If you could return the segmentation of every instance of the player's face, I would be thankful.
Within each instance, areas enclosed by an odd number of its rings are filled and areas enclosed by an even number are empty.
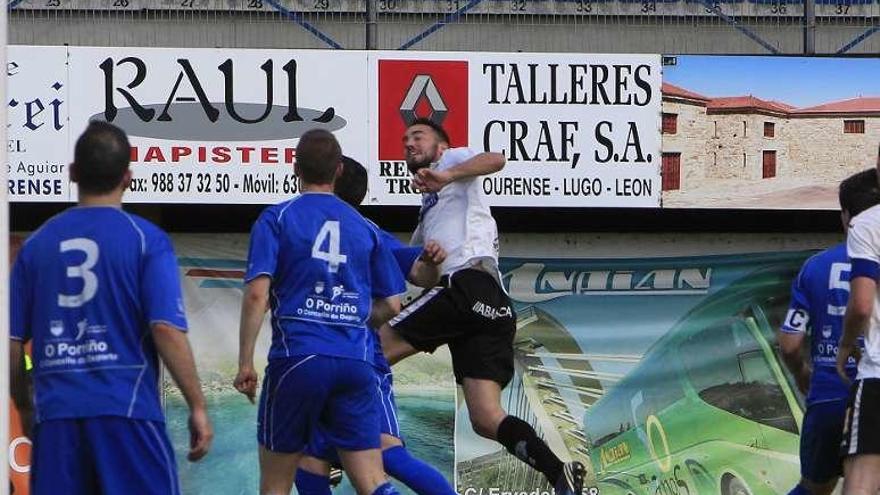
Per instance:
[[[440,148],[439,140],[435,132],[429,126],[421,125],[415,125],[408,128],[404,137],[403,142],[405,150],[405,156],[408,168],[413,173],[422,168],[430,166],[431,163],[437,161]]]

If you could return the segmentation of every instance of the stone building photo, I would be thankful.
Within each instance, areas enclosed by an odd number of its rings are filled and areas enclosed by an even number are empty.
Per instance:
[[[840,88],[827,79],[843,75],[825,73],[825,84],[812,84],[815,88],[831,87],[835,90],[823,92],[799,89],[798,80],[782,81],[767,86],[769,95],[758,93],[706,95],[692,87],[664,82],[662,86],[662,167],[663,203],[664,207],[807,209],[834,209],[838,208],[837,187],[840,181],[853,173],[876,165],[880,149],[880,90],[868,80],[860,81],[867,91],[852,94],[847,98],[832,98],[844,94],[849,88]],[[742,64],[743,87],[751,85],[760,74],[749,73],[749,64]],[[705,82],[697,82],[702,86],[737,88],[736,81]],[[795,79],[799,72],[807,72],[807,66],[798,70],[780,70],[781,79],[788,75]],[[786,101],[786,87],[791,88],[791,101]],[[712,57],[752,59],[756,57]],[[811,99],[814,104],[797,104]],[[823,95],[832,97],[822,101]],[[773,78],[772,70],[766,76]]]

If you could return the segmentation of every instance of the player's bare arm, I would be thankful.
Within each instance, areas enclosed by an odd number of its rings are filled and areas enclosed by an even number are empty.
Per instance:
[[[449,169],[438,171],[427,167],[419,170],[414,177],[414,183],[422,192],[437,192],[449,183],[459,180],[481,176],[490,175],[503,169],[506,163],[506,159],[503,154],[492,152],[483,152]]]
[[[424,245],[422,254],[419,258],[413,265],[407,278],[412,283],[420,287],[427,288],[435,286],[440,279],[441,275],[440,267],[445,260],[447,255],[446,251],[435,241],[429,241]]]
[[[803,352],[802,348],[805,338],[805,334],[801,333],[794,334],[786,332],[778,331],[777,333],[784,363],[795,378],[799,390],[805,395],[808,391],[812,369]]]
[[[208,453],[214,436],[213,430],[207,414],[207,407],[198,376],[192,351],[186,334],[175,328],[163,323],[152,324],[152,335],[158,353],[181,392],[190,410],[189,424],[190,436],[190,450],[188,456],[189,461],[198,461]]]
[[[267,276],[260,276],[250,282],[246,285],[242,305],[240,325],[239,362],[239,371],[234,383],[235,388],[253,403],[255,402],[258,376],[254,366],[254,357],[256,341],[260,331],[262,323],[269,306],[269,291],[272,280]]]
[[[844,331],[840,341],[837,359],[837,367],[838,373],[845,381],[849,382],[845,369],[848,358],[853,355],[857,361],[861,358],[857,342],[858,337],[863,335],[865,330],[868,326],[871,316],[876,295],[877,285],[875,280],[865,277],[856,277],[851,283],[851,293],[844,319]]]

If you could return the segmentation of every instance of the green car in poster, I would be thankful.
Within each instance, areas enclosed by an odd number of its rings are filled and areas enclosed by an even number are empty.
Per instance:
[[[601,494],[642,495],[748,495],[784,494],[799,481],[799,434],[803,413],[802,400],[780,363],[775,346],[775,331],[786,312],[791,281],[798,267],[763,269],[732,283],[693,309],[647,351],[639,365],[587,411],[584,420],[596,484]]]

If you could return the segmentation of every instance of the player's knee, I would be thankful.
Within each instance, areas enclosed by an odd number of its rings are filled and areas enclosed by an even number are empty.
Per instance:
[[[498,427],[504,416],[503,410],[496,411],[492,409],[484,409],[476,408],[470,411],[469,416],[473,429],[477,434],[485,438],[496,440]]]
[[[298,468],[313,474],[324,476],[329,476],[330,470],[330,464],[325,461],[309,456],[303,456],[298,463]]]
[[[383,451],[385,450],[403,445],[403,441],[398,438],[391,435],[385,434],[383,433],[381,436],[381,448]]]

